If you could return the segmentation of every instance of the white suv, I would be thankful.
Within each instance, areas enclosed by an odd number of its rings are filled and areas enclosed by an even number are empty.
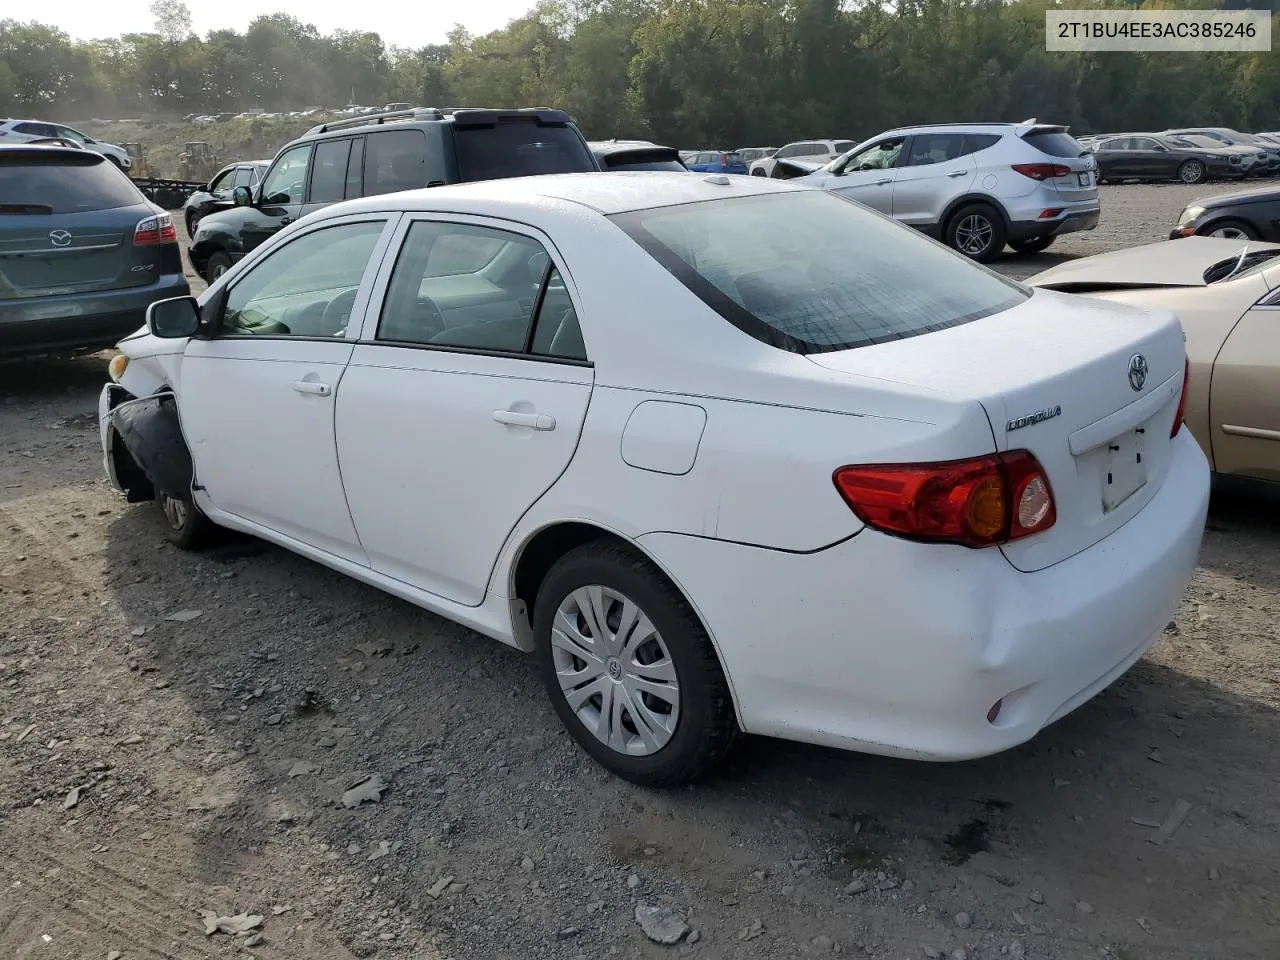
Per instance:
[[[74,140],[89,149],[99,153],[111,160],[117,167],[126,172],[130,169],[131,163],[127,151],[117,145],[96,140],[79,131],[64,125],[41,121],[8,119],[0,121],[0,144],[9,143],[20,143],[53,138],[58,138]]]
[[[754,176],[771,177],[778,160],[797,158],[821,163],[839,156],[854,148],[855,142],[848,140],[808,140],[789,143],[771,154],[751,162],[747,171]]]
[[[901,128],[882,133],[797,181],[840,193],[925,232],[975,260],[987,262],[999,256],[1007,244],[1022,254],[1044,251],[1060,234],[1095,229],[1100,210],[1095,157],[1061,127],[1028,120],[1023,123],[947,124]]]

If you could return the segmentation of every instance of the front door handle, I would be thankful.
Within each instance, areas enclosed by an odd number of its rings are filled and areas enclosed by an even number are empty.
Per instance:
[[[328,397],[331,393],[331,387],[329,384],[306,380],[301,380],[293,382],[293,389],[297,392],[304,394]]]
[[[954,171],[947,174],[948,177],[953,178],[965,176],[968,171],[962,170],[957,170],[959,171]]]
[[[286,217],[281,218],[280,223],[283,226],[293,222],[294,218],[286,216]]]
[[[887,178],[875,181],[874,181],[873,185],[886,185],[892,183],[892,178]]]
[[[495,410],[492,415],[494,420],[507,425],[529,427],[537,430],[548,431],[554,429],[556,422],[553,417],[543,414],[518,412],[509,410]]]

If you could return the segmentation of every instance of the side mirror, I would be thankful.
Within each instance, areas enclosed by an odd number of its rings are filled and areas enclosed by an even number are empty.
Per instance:
[[[146,319],[149,331],[158,338],[172,339],[189,338],[197,332],[200,322],[200,314],[196,299],[190,296],[165,299],[153,303],[147,308]]]
[[[252,193],[248,187],[242,185],[234,188],[232,195],[235,206],[247,206],[252,205]]]

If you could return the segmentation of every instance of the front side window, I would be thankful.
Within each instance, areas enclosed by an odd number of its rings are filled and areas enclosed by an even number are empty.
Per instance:
[[[542,244],[530,237],[497,229],[467,224],[420,221],[411,226],[393,269],[381,314],[376,339],[387,342],[515,353],[527,353],[583,359],[578,321],[567,292]]]
[[[829,191],[806,191],[724,199],[617,214],[610,218],[705,304],[746,333],[775,347],[802,354],[843,350],[915,336],[969,322],[1011,308],[1031,295],[1023,286],[1007,280],[903,226]]]
[[[896,165],[906,138],[900,137],[875,143],[849,158],[844,168],[843,173],[868,170],[889,169]]]
[[[264,180],[261,203],[271,205],[285,205],[302,201],[311,151],[311,145],[302,145],[285,152],[275,163]]]
[[[216,175],[207,188],[208,192],[213,193],[217,193],[229,191],[232,185],[232,179],[235,173],[235,168],[227,168]]]
[[[232,187],[244,186],[249,187],[253,185],[255,181],[255,172],[254,168],[248,167],[239,167],[234,172]]]
[[[380,220],[336,225],[308,233],[272,251],[229,289],[223,312],[221,336],[344,337],[358,289],[386,221]]]
[[[58,136],[64,137],[75,141],[82,144],[93,142],[85,135],[71,128],[63,126],[59,126],[56,128]]]

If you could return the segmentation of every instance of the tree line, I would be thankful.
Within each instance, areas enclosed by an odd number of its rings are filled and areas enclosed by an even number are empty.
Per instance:
[[[216,30],[198,38],[182,0],[155,0],[154,31],[81,43],[40,22],[0,21],[0,114],[64,120],[133,117],[178,118],[192,113],[404,102],[438,106],[556,106],[569,110],[590,137],[647,137],[679,146],[775,145],[805,136],[861,139],[893,125],[941,121],[1038,119],[1070,124],[1075,132],[1163,129],[1172,125],[1209,124],[1251,130],[1280,130],[1280,53],[1047,53],[1044,13],[1055,0],[547,0],[503,29],[478,37],[456,26],[445,43],[410,49],[388,44],[378,33],[341,31],[322,36],[315,27],[283,14],[258,15],[242,31]],[[1266,6],[1280,14],[1280,0],[1235,0],[1230,6]],[[1280,17],[1273,16],[1273,35],[1280,38]],[[1158,8],[1164,0],[1148,0],[1142,8]]]

